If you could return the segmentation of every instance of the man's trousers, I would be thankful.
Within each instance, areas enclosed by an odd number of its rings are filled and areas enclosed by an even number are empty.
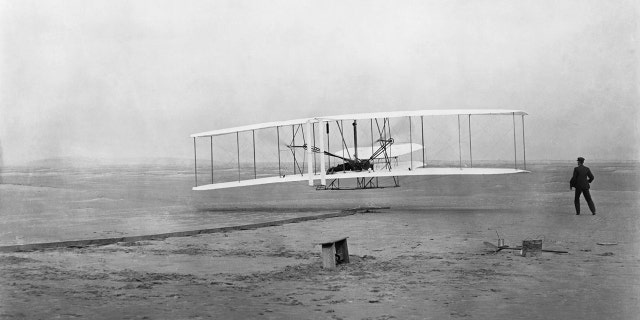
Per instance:
[[[594,213],[596,212],[596,209],[591,197],[590,193],[588,189],[575,188],[575,197],[574,202],[577,215],[578,214],[580,214],[580,195],[583,194],[591,212]]]

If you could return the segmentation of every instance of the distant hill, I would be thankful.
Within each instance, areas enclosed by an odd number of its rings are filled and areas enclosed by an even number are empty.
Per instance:
[[[57,157],[38,160],[28,162],[23,166],[36,167],[86,167],[101,166],[124,165],[155,165],[178,166],[193,166],[193,160],[184,158],[131,158],[109,159],[101,158],[79,157]]]

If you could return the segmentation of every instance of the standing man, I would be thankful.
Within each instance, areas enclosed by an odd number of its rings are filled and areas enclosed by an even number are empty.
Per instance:
[[[575,197],[574,202],[576,210],[576,215],[580,215],[580,195],[583,194],[586,201],[593,216],[596,214],[596,209],[591,197],[589,189],[590,189],[590,183],[595,179],[589,168],[583,165],[585,160],[582,156],[577,158],[578,167],[574,167],[573,176],[570,182],[570,189],[575,188]]]

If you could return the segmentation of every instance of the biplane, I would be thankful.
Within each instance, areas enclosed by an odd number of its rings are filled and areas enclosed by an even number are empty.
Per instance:
[[[428,110],[364,113],[317,117],[253,124],[192,134],[194,149],[195,185],[192,190],[210,190],[300,181],[308,181],[308,185],[319,190],[364,189],[400,186],[399,177],[408,176],[485,175],[523,173],[527,172],[524,121],[525,112],[520,110],[488,109],[467,109],[463,110]],[[210,170],[202,168],[204,160],[198,150],[198,143],[207,143],[210,155]],[[211,180],[202,185],[203,170],[210,171]],[[521,135],[518,131],[517,124],[521,126]]]

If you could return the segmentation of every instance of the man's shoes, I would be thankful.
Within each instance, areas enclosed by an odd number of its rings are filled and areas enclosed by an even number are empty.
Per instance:
[[[580,215],[580,213],[576,213],[576,215]]]
[[[593,212],[592,215],[596,215],[596,212]]]

